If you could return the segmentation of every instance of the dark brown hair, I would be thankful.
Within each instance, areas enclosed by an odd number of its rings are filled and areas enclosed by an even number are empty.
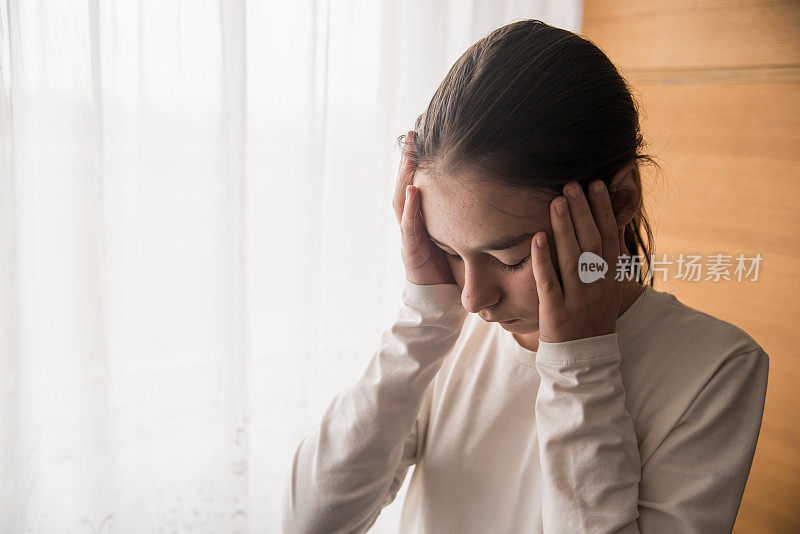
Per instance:
[[[567,30],[554,27],[539,20],[521,20],[496,29],[475,43],[455,62],[437,89],[426,110],[415,121],[412,160],[416,168],[430,170],[432,174],[468,172],[482,180],[529,188],[556,196],[567,182],[576,181],[585,189],[592,180],[601,179],[608,186],[617,172],[627,165],[645,161],[657,165],[652,156],[641,153],[644,143],[639,124],[639,107],[628,84],[608,57],[591,41]],[[634,216],[625,229],[625,243],[631,256],[644,255],[644,260],[637,282],[643,283],[650,264],[653,234],[641,201]],[[405,134],[397,139],[402,148]],[[647,238],[645,243],[641,233],[642,227]]]

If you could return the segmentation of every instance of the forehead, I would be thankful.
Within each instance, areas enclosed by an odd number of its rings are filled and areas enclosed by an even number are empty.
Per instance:
[[[463,251],[478,251],[481,245],[511,235],[544,230],[550,231],[549,201],[555,197],[529,188],[517,188],[502,184],[485,183],[467,174],[430,174],[422,170],[416,170],[413,184],[421,190],[423,218],[430,235],[451,247]]]

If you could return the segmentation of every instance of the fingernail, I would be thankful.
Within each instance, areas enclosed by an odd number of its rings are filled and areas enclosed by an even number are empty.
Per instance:
[[[580,197],[581,190],[579,185],[575,183],[570,183],[566,188],[566,192],[569,197],[575,200],[579,199]]]
[[[563,217],[567,215],[567,201],[561,196],[556,202],[556,210],[558,215]]]
[[[406,190],[406,199],[407,201],[410,200],[411,196],[411,185],[407,185]]]
[[[603,181],[595,181],[597,182],[593,183],[591,187],[594,194],[599,196],[602,195],[605,189],[605,186]]]
[[[545,234],[540,234],[536,236],[536,241],[538,248],[542,249],[545,248],[546,243],[546,239],[544,235]]]

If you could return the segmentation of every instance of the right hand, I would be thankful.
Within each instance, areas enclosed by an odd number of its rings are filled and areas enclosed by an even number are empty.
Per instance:
[[[395,192],[392,204],[397,217],[401,232],[401,252],[407,280],[419,285],[454,284],[455,280],[445,252],[430,241],[420,208],[421,191],[413,185],[415,169],[413,161],[405,155],[413,150],[412,136],[416,134],[410,130],[406,135],[404,153],[400,163]]]

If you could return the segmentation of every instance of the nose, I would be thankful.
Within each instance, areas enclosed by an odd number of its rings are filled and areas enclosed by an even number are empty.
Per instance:
[[[499,290],[492,282],[489,278],[473,267],[467,266],[465,262],[464,273],[464,281],[461,294],[462,305],[469,313],[477,313],[483,309],[494,305],[499,299]]]

